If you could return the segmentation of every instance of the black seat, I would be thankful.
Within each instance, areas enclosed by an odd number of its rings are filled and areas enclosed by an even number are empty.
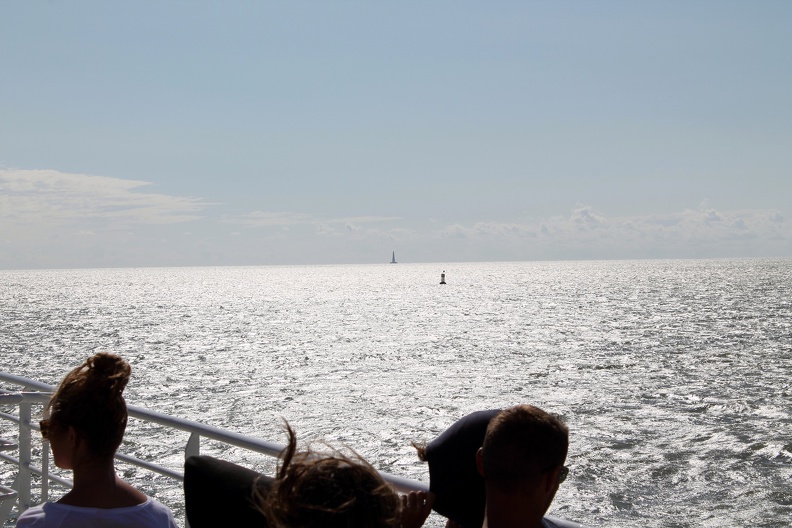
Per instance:
[[[185,461],[184,486],[186,516],[191,528],[216,528],[220,526],[249,527],[267,527],[267,521],[263,514],[256,509],[253,503],[253,491],[255,486],[268,489],[274,480],[250,469],[226,461],[207,456],[191,456]]]

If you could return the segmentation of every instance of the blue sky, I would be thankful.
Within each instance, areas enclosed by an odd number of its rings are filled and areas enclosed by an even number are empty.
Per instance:
[[[388,262],[394,249],[401,262],[792,256],[792,2],[759,1],[305,2],[37,2],[3,2],[0,16],[0,269],[38,268],[363,263]]]

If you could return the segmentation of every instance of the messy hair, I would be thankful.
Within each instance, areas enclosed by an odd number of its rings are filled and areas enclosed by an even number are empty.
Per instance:
[[[296,435],[287,422],[286,427],[289,437],[288,445],[284,451],[276,479],[268,491],[257,490],[255,499],[259,508],[266,517],[270,526],[297,528],[397,528],[400,524],[400,502],[397,494],[382,478],[373,467],[356,454],[350,457],[337,452],[321,453],[310,451],[296,452]]]
[[[428,462],[428,458],[427,445],[426,443],[422,443],[412,442],[411,444],[416,451],[418,459],[422,462]]]
[[[126,428],[128,417],[126,404],[122,394],[129,380],[131,373],[131,366],[118,355],[102,352],[94,355],[68,373],[49,402],[50,420],[53,427],[73,427],[84,437],[91,453],[98,457],[112,456],[120,445]]]

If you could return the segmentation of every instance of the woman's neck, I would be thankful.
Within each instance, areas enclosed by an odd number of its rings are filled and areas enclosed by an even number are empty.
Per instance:
[[[99,508],[103,509],[129,507],[144,503],[147,499],[145,495],[117,477],[112,460],[102,462],[88,462],[76,465],[73,470],[74,476],[74,488],[57,502],[73,506]]]

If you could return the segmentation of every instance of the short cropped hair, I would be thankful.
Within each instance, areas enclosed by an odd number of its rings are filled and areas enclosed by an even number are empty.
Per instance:
[[[373,467],[358,456],[350,457],[340,453],[318,453],[310,451],[296,452],[296,439],[294,431],[286,424],[289,437],[289,443],[283,454],[283,460],[271,489],[266,492],[258,491],[256,498],[259,508],[266,517],[270,526],[279,527],[320,528],[398,528],[400,524],[400,500],[395,490],[387,484]]]
[[[531,405],[520,405],[503,410],[489,422],[482,448],[482,460],[485,478],[488,482],[505,491],[531,484],[543,472],[564,464],[568,450],[568,428],[559,418]]]

